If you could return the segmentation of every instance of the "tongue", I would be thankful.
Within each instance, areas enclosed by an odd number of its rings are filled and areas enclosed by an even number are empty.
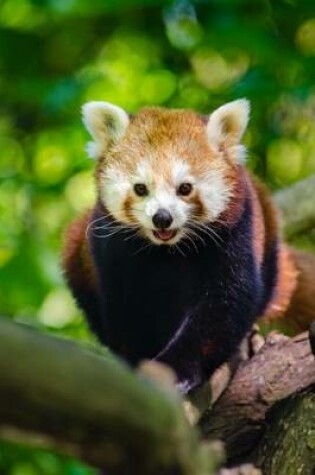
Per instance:
[[[172,238],[174,234],[174,230],[166,230],[160,229],[162,230],[156,230],[155,233],[157,237],[161,240],[166,241]]]

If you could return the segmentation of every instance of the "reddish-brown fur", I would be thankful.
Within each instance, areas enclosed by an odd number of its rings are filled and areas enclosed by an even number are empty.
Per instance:
[[[143,160],[148,160],[154,150],[159,150],[158,160],[153,160],[151,164],[152,174],[158,179],[162,174],[164,179],[172,183],[170,162],[169,160],[170,152],[189,164],[196,178],[202,177],[207,171],[216,158],[216,154],[210,149],[205,127],[202,119],[192,111],[155,108],[144,108],[137,116],[133,118],[124,136],[117,146],[112,148],[107,155],[99,160],[96,173],[98,184],[105,166],[109,166],[114,162],[118,161],[121,168],[131,175],[136,164]],[[220,166],[225,166],[223,161]]]
[[[279,255],[279,274],[274,295],[261,319],[268,321],[275,321],[280,318],[285,327],[296,333],[306,330],[315,317],[315,300],[314,295],[315,273],[315,257],[307,253],[289,248],[284,244],[280,244]],[[66,243],[63,255],[63,265],[69,283],[93,294],[96,293],[96,276],[86,238],[86,230],[91,218],[90,211],[77,219],[69,226],[65,238]],[[271,243],[277,232],[275,211],[266,187],[255,179],[252,183],[252,198],[254,205],[254,226],[255,234],[253,244],[258,264],[261,263],[265,248]]]
[[[252,243],[258,266],[260,267],[266,254],[276,240],[278,233],[278,222],[277,215],[269,194],[265,186],[246,172],[235,161],[228,148],[222,147],[221,151],[224,155],[224,160],[217,161],[216,153],[210,149],[203,119],[189,111],[178,111],[155,108],[143,109],[134,119],[132,119],[126,134],[120,142],[118,148],[114,146],[105,157],[99,159],[96,171],[96,181],[99,189],[104,168],[115,162],[128,173],[134,169],[136,163],[147,158],[154,149],[159,151],[158,160],[152,160],[152,173],[158,179],[163,174],[163,180],[171,180],[171,169],[169,163],[169,150],[189,164],[195,177],[201,177],[213,166],[223,167],[226,179],[232,189],[236,190],[227,210],[222,213],[218,221],[218,226],[223,222],[227,224],[236,222],[241,213],[245,197],[245,180],[249,188],[251,201],[253,206],[253,222],[254,234]],[[277,282],[272,299],[267,308],[263,317],[270,320],[285,316],[290,327],[295,331],[306,329],[315,317],[314,283],[315,279],[315,259],[303,253],[291,250],[280,242],[278,257],[279,261]],[[91,219],[92,211],[77,219],[70,227],[66,235],[66,243],[63,259],[63,266],[70,285],[91,295],[96,294],[96,275],[86,237],[86,229]],[[202,220],[206,219],[205,207],[198,193],[194,191],[190,196],[183,198],[194,205],[194,214]],[[134,195],[127,195],[123,207],[125,216],[129,222],[134,223],[132,210]]]
[[[292,332],[297,333],[308,329],[311,323],[315,318],[315,297],[314,293],[315,287],[315,256],[299,250],[288,248],[287,251],[294,266],[296,270],[296,289],[292,296],[290,303],[287,307],[286,311],[279,315],[283,320],[284,325],[289,328]],[[292,266],[289,272],[292,272]]]
[[[66,232],[65,237],[65,244],[63,252],[62,261],[63,267],[66,271],[66,277],[71,286],[75,286],[79,288],[86,289],[93,293],[96,287],[96,274],[88,247],[88,242],[86,238],[86,231],[91,219],[92,212],[88,211],[71,223]]]

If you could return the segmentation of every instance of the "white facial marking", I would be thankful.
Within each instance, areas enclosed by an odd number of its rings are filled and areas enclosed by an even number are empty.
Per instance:
[[[129,178],[126,173],[122,171],[117,167],[108,167],[104,175],[101,192],[101,196],[107,208],[113,215],[116,219],[120,221],[124,219],[122,205],[131,187]]]
[[[148,160],[140,162],[137,167],[133,178],[133,182],[136,183],[143,183],[147,185],[149,188],[149,186],[152,181],[152,168],[150,164],[150,160],[148,157]]]
[[[226,208],[231,196],[231,190],[229,184],[225,179],[224,169],[219,167],[210,169],[202,178],[194,177],[188,164],[181,160],[175,160],[171,170],[171,184],[163,175],[163,169],[157,177],[155,176],[149,160],[140,163],[132,176],[127,172],[114,165],[107,168],[103,176],[102,198],[108,209],[119,221],[129,221],[124,212],[124,202],[129,192],[134,193],[133,188],[134,184],[138,183],[145,184],[149,191],[147,196],[139,197],[134,194],[132,213],[138,223],[143,234],[156,244],[164,244],[153,234],[154,226],[152,220],[155,213],[161,208],[165,209],[170,212],[173,221],[169,229],[177,231],[176,235],[167,241],[168,245],[176,244],[185,234],[185,226],[191,217],[192,206],[176,194],[178,186],[183,183],[192,183],[196,189],[207,211],[207,222],[215,221]]]
[[[224,172],[218,169],[214,169],[209,171],[203,179],[199,181],[197,185],[200,191],[201,197],[203,201],[208,212],[209,221],[214,221],[226,208],[228,203],[231,196],[231,190],[229,185],[224,179]]]
[[[189,166],[182,161],[174,161],[174,165],[172,170],[173,184],[171,185],[164,180],[162,173],[157,183],[154,182],[154,175],[151,167],[149,158],[138,165],[135,173],[132,179],[133,184],[138,183],[143,183],[149,188],[149,195],[140,199],[135,208],[134,214],[144,227],[151,229],[153,228],[152,218],[157,211],[161,208],[168,210],[172,216],[173,222],[170,229],[176,229],[182,226],[187,219],[187,204],[180,200],[176,194],[176,188],[181,182],[187,174]]]
[[[189,181],[190,173],[190,168],[188,164],[181,160],[174,160],[173,164],[172,165],[172,176],[174,184],[178,186],[179,185],[184,182],[185,182]]]

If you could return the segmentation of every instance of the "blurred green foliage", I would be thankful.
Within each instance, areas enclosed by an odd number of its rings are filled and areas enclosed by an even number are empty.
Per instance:
[[[0,455],[0,463],[1,475],[62,475],[94,475],[97,473],[94,469],[83,466],[82,464],[72,459],[63,457],[41,450],[30,450],[26,448],[4,442],[1,444]]]
[[[93,165],[84,152],[87,136],[80,122],[80,107],[86,101],[94,99],[114,102],[132,112],[145,105],[164,105],[170,107],[189,107],[205,113],[229,100],[245,96],[252,101],[252,119],[245,140],[250,149],[249,166],[274,188],[287,185],[315,172],[315,19],[314,0],[190,0],[159,1],[147,0],[1,0],[0,8],[0,313],[70,338],[92,339],[64,284],[59,264],[62,232],[68,222],[78,213],[93,203],[94,191],[92,175]],[[0,447],[0,473],[11,475],[89,475],[91,471],[74,462],[44,452],[30,451],[3,443]],[[300,238],[306,247],[315,242],[315,235]]]

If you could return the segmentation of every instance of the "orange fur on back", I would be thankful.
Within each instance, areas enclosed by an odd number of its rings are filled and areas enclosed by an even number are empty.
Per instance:
[[[92,290],[94,290],[96,286],[96,275],[95,270],[88,247],[88,241],[86,235],[88,226],[91,220],[92,211],[88,211],[70,224],[65,234],[65,244],[62,257],[62,263],[68,282],[72,285],[79,287],[88,287]]]
[[[293,294],[290,304],[283,316],[285,322],[291,330],[297,333],[307,330],[314,319],[315,321],[315,256],[309,253],[299,250],[291,248],[288,248],[288,253],[290,254],[290,258],[297,270],[297,283],[296,290]]]
[[[254,177],[252,183],[256,193],[252,198],[254,211],[253,216],[254,221],[253,232],[254,232],[253,243],[256,256],[261,263],[261,256],[267,252],[269,247],[273,245],[274,241],[278,235],[278,219],[276,210],[272,202],[269,191],[266,186]],[[278,274],[275,288],[273,292],[273,296],[262,317],[267,320],[275,319],[283,316],[289,306],[293,294],[297,285],[297,271],[294,263],[286,245],[280,240],[278,252]]]
[[[308,253],[291,248],[280,240],[278,254],[278,274],[276,286],[273,293],[273,296],[266,310],[262,316],[262,321],[269,322],[274,322],[277,327],[277,320],[280,327],[289,330],[293,333],[298,333],[307,330],[312,322],[315,318],[315,257]],[[254,178],[254,185],[259,201],[259,206],[254,204],[254,220],[258,220],[254,225],[254,229],[257,233],[254,238],[255,255],[261,256],[262,239],[261,238],[264,234],[266,239],[265,246],[272,242],[278,232],[277,214],[266,186]],[[265,229],[263,230],[259,221],[259,209],[255,209],[260,207],[264,216]]]
[[[214,229],[221,226],[232,227],[242,214],[248,194],[252,207],[252,245],[254,257],[258,268],[264,272],[263,266],[268,267],[267,259],[271,250],[277,248],[277,276],[271,299],[262,318],[269,322],[284,316],[288,324],[295,332],[306,329],[315,317],[315,300],[314,296],[315,274],[315,259],[304,253],[290,249],[279,238],[278,216],[266,186],[248,173],[238,159],[239,151],[231,142],[235,141],[234,125],[239,129],[238,112],[230,117],[230,121],[223,120],[222,133],[231,125],[231,134],[218,144],[210,143],[205,120],[192,111],[157,108],[144,108],[128,122],[128,126],[117,143],[113,142],[108,149],[97,144],[100,151],[96,168],[96,182],[100,202],[116,220],[141,228],[142,222],[139,217],[140,211],[144,216],[144,207],[140,208],[142,199],[134,193],[134,187],[129,187],[117,206],[112,204],[113,211],[109,206],[110,197],[115,196],[108,184],[124,183],[121,189],[125,189],[124,181],[132,178],[138,173],[137,168],[149,163],[150,169],[148,182],[141,178],[153,192],[163,183],[176,197],[178,189],[173,170],[174,162],[188,164],[189,173],[200,187],[194,185],[189,196],[180,196],[181,202],[192,210],[190,218],[195,220],[197,224],[211,223]],[[71,224],[66,234],[66,244],[63,256],[63,267],[70,286],[86,296],[87,305],[97,301],[98,284],[93,260],[86,235],[87,230],[92,218],[93,211],[89,211]],[[205,180],[208,189],[208,183],[205,178],[210,171],[219,171],[224,178],[221,193],[216,194],[226,201],[226,206],[219,210],[211,222],[209,210],[215,201],[213,196],[206,202],[200,183]],[[109,122],[109,134],[113,127],[113,122]],[[146,221],[143,230],[149,226]],[[150,229],[154,226],[150,220]]]
[[[297,288],[298,282],[297,283],[298,272],[296,265],[288,248],[285,244],[281,243],[279,246],[278,257],[279,261],[278,266],[278,276],[277,283],[272,300],[270,302],[263,316],[263,318],[269,321],[284,317],[291,303],[292,298]]]

